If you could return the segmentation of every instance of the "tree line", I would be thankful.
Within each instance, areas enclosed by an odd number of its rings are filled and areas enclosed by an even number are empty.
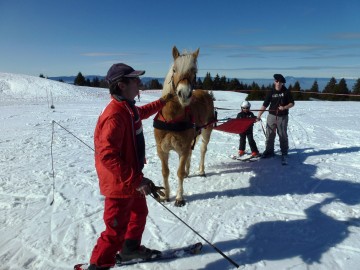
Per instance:
[[[310,89],[302,89],[299,82],[297,80],[292,86],[291,84],[287,87],[292,93],[295,100],[309,100],[313,99],[326,100],[353,100],[360,101],[360,77],[356,82],[351,90],[348,87],[344,78],[340,79],[339,83],[333,76],[322,91],[320,91],[319,86],[316,79]],[[224,76],[220,76],[217,74],[213,79],[209,71],[202,81],[199,77],[194,84],[194,88],[199,89],[243,92],[248,94],[247,100],[263,100],[267,92],[273,88],[273,84],[265,85],[260,85],[254,82],[250,84],[244,83],[235,78],[229,79]],[[84,77],[80,71],[74,80],[74,85],[93,87],[108,88],[108,83],[103,79],[95,77],[91,80]],[[163,85],[156,79],[153,79],[139,87],[143,90],[150,89],[162,89]],[[41,73],[40,77],[44,77]]]

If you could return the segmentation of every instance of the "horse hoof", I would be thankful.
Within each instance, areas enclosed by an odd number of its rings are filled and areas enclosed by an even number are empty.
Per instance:
[[[203,173],[199,173],[198,176],[202,177],[206,177],[206,175],[204,171]]]
[[[160,202],[168,202],[171,200],[168,198],[161,197],[160,200]]]
[[[175,206],[177,207],[181,207],[185,205],[186,204],[185,200],[175,200]]]

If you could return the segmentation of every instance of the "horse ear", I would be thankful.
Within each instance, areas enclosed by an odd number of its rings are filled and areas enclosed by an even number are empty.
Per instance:
[[[177,46],[174,46],[172,52],[174,60],[180,56],[180,54],[177,48],[175,47]]]
[[[193,54],[194,58],[197,58],[199,54],[199,47]]]

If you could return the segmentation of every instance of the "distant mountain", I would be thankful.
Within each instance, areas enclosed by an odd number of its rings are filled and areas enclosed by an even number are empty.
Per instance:
[[[310,89],[316,79],[319,86],[319,90],[322,91],[330,80],[332,78],[320,78],[298,77],[293,77],[289,76],[285,77],[287,82],[286,81],[286,86],[293,85],[298,81],[300,84],[301,89]],[[236,78],[241,82],[248,85],[254,82],[258,84],[261,88],[262,85],[266,86],[273,83],[273,78],[267,79],[259,78],[249,79]],[[69,84],[73,84],[76,76],[58,76],[54,77],[49,77],[48,79],[59,81],[61,80]],[[157,79],[163,85],[165,78],[149,77],[141,77],[143,83],[147,83],[152,80]],[[357,80],[358,79],[345,79],[347,84],[348,89],[351,91],[353,87]],[[91,81],[96,77],[100,79],[100,80],[104,79],[104,76],[95,75],[84,76]],[[337,82],[339,82],[341,78],[336,78]],[[198,77],[203,81],[204,77]],[[227,79],[232,79],[231,77]]]

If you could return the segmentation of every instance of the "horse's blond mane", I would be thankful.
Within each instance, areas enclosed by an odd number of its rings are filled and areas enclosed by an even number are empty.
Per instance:
[[[167,93],[171,92],[172,88],[171,80],[172,80],[173,73],[174,67],[176,67],[176,71],[180,74],[185,74],[191,70],[195,70],[197,73],[197,61],[194,57],[192,52],[190,52],[184,51],[174,62],[171,66],[166,76],[163,87],[162,94],[163,95],[167,94]]]

